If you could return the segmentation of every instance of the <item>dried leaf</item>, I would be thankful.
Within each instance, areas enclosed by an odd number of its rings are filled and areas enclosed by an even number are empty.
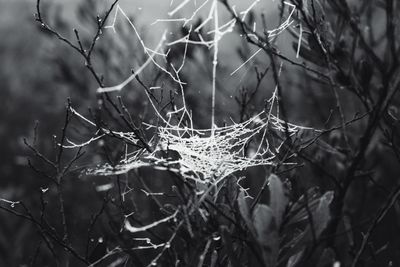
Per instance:
[[[256,237],[263,250],[263,257],[265,262],[267,266],[275,266],[279,250],[279,236],[277,227],[273,212],[271,208],[266,205],[262,204],[258,204],[255,209],[253,213],[253,220],[254,226],[256,233]]]
[[[282,218],[285,211],[288,203],[288,199],[286,194],[285,192],[285,188],[279,177],[273,174],[271,174],[268,179],[269,179],[270,201],[270,206],[273,212],[277,226],[279,227],[282,221]]]
[[[238,196],[238,205],[240,213],[246,224],[248,228],[253,235],[255,235],[255,230],[253,224],[251,220],[251,216],[249,207],[246,201],[244,192],[242,191],[241,191]]]
[[[287,224],[288,225],[294,224],[308,220],[308,213],[306,209],[304,208],[305,202],[305,196],[303,195],[295,202],[291,208],[290,217],[290,219]],[[315,187],[308,189],[307,194],[308,206],[310,213],[314,213],[318,206],[320,195],[318,189]]]
[[[286,266],[289,267],[294,267],[298,264],[302,257],[304,252],[304,250],[301,250],[301,251],[295,254],[290,257]]]
[[[318,238],[327,225],[330,219],[330,210],[329,206],[332,201],[334,196],[334,192],[332,191],[328,191],[320,198],[319,203],[319,204],[315,213],[313,216],[316,235],[317,239]]]

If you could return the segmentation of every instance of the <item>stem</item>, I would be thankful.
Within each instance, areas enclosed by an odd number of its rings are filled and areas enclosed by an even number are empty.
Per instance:
[[[216,76],[218,60],[218,46],[220,35],[219,30],[218,17],[218,13],[217,0],[214,0],[213,4],[214,12],[214,31],[215,31],[214,35],[214,39],[213,43],[214,47],[213,63],[213,67],[212,88],[212,110],[211,127],[212,131],[211,132],[212,137],[214,134],[215,128],[214,130],[215,124],[215,104],[216,84]]]

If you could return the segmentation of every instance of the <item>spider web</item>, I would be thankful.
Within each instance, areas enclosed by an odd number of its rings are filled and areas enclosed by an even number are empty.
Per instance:
[[[281,141],[276,147],[271,147],[268,137],[273,133],[287,133],[292,136],[302,130],[313,130],[312,128],[304,127],[288,123],[271,113],[277,102],[276,91],[269,100],[272,104],[268,113],[264,111],[241,123],[233,123],[227,126],[201,130],[179,124],[174,125],[167,121],[165,126],[156,126],[145,123],[146,127],[156,129],[158,140],[155,150],[151,153],[136,151],[126,155],[122,161],[115,166],[104,164],[88,170],[87,175],[114,175],[123,174],[141,167],[153,167],[160,170],[169,170],[180,174],[184,177],[204,184],[217,183],[231,174],[251,167],[273,165],[275,157],[285,140]],[[118,137],[135,139],[130,132],[124,133],[118,132]],[[172,151],[178,153],[173,156],[164,156],[159,152]]]
[[[184,177],[203,183],[214,183],[238,171],[257,166],[274,165],[274,159],[283,142],[272,148],[268,139],[272,131],[282,133],[286,131],[291,136],[303,129],[310,130],[310,128],[303,127],[288,123],[279,118],[279,109],[277,97],[277,87],[269,100],[270,108],[267,112],[262,112],[244,122],[238,123],[232,122],[230,126],[218,127],[215,123],[215,103],[217,68],[219,51],[219,42],[225,34],[232,32],[237,22],[235,18],[220,26],[219,21],[218,0],[206,0],[201,3],[189,0],[184,0],[167,14],[171,17],[167,19],[157,19],[153,24],[163,22],[174,22],[181,23],[185,26],[189,25],[189,33],[181,38],[166,43],[166,30],[162,35],[161,39],[154,49],[147,47],[137,28],[121,7],[117,6],[111,25],[106,27],[116,32],[115,27],[120,14],[127,21],[139,40],[147,59],[133,74],[121,83],[115,86],[98,88],[97,93],[120,91],[143,71],[151,62],[161,71],[165,73],[179,86],[182,97],[182,107],[168,114],[166,118],[159,113],[148,92],[144,90],[157,115],[164,125],[160,126],[145,124],[149,128],[155,128],[157,141],[153,153],[145,152],[141,150],[126,154],[124,158],[117,165],[103,164],[89,169],[85,172],[90,175],[114,175],[126,173],[137,168],[149,166],[159,169],[173,171],[179,173]],[[205,46],[213,50],[212,103],[211,128],[203,130],[194,128],[191,115],[186,106],[183,87],[184,83],[180,80],[179,74],[184,67],[188,43]],[[164,53],[164,49],[181,43],[185,45],[181,65],[176,67],[171,62],[172,72],[163,66],[157,58],[165,59],[170,50]],[[105,135],[112,135],[137,144],[138,140],[132,132],[120,132],[102,128],[102,133],[81,144],[77,144],[68,140],[69,145],[64,146],[69,148],[85,146]],[[291,19],[295,9],[292,4],[285,2],[291,9],[286,20],[276,28],[268,31],[268,38],[274,39],[293,23]],[[195,9],[189,18],[175,18],[173,17],[191,2],[193,2]],[[194,29],[192,23],[199,12],[208,7],[208,15],[204,21]],[[236,16],[244,21],[248,13],[257,5],[259,1],[255,1],[247,8]],[[161,151],[173,151],[177,153],[176,158],[161,156]],[[235,70],[232,74],[245,66],[259,51],[259,49]],[[200,30],[210,24],[214,28],[207,32],[207,36],[200,35]],[[198,34],[200,41],[192,41],[188,38],[192,31]],[[75,114],[90,124],[96,125],[74,110]],[[170,121],[173,115],[181,117],[176,124]],[[209,35],[214,35],[211,40],[205,41]],[[276,115],[272,114],[275,106]],[[248,150],[249,145],[254,148]],[[185,126],[187,121],[190,126]],[[237,14],[234,5],[233,10]],[[254,31],[256,26],[254,21]]]

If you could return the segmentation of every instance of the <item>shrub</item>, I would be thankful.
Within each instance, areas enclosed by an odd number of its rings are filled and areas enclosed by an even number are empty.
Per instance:
[[[78,83],[73,61],[60,64],[69,83],[86,85],[96,83],[96,103],[87,112],[72,99],[67,102],[63,129],[55,141],[53,155],[44,154],[32,143],[25,141],[32,154],[31,168],[39,176],[48,180],[48,187],[41,188],[38,205],[29,205],[23,200],[13,201],[3,198],[1,209],[31,222],[41,239],[31,259],[31,264],[64,264],[96,266],[329,266],[392,266],[399,263],[395,238],[390,234],[398,229],[398,198],[400,191],[397,180],[400,150],[398,137],[399,45],[397,21],[399,7],[395,1],[304,1],[294,0],[277,2],[277,27],[262,13],[255,11],[260,4],[257,0],[241,11],[226,0],[203,1],[190,6],[190,1],[172,4],[168,20],[159,19],[155,23],[170,22],[177,28],[169,34],[163,32],[154,46],[148,44],[145,34],[115,1],[101,16],[94,17],[91,12],[97,1],[87,1],[79,8],[79,18],[92,26],[93,36],[85,37],[76,29],[71,37],[51,25],[37,0],[36,21],[49,38],[55,37],[83,59],[92,81],[83,80]],[[236,50],[238,57],[225,56],[229,49]],[[92,97],[93,92],[86,92],[86,97]]]

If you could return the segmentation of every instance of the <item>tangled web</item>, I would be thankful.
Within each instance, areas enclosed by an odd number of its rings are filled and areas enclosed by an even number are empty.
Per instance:
[[[113,175],[122,174],[141,167],[152,167],[157,169],[173,171],[187,178],[203,183],[215,183],[236,172],[255,166],[273,165],[275,158],[285,139],[282,135],[291,136],[303,129],[310,129],[285,122],[279,118],[279,102],[277,98],[277,87],[269,100],[270,108],[241,123],[232,122],[229,126],[219,127],[215,125],[215,103],[216,81],[218,58],[218,48],[219,42],[224,35],[232,31],[238,20],[244,21],[245,17],[258,2],[257,0],[247,9],[237,14],[235,18],[223,25],[219,25],[218,17],[217,1],[211,1],[208,18],[194,30],[198,33],[209,22],[214,20],[214,30],[207,33],[215,35],[211,41],[204,41],[208,39],[199,35],[201,41],[193,44],[204,45],[214,50],[212,89],[212,121],[210,129],[201,130],[186,126],[183,122],[185,117],[193,125],[190,112],[186,108],[183,84],[178,76],[185,63],[185,57],[188,43],[192,42],[188,36],[166,44],[170,47],[179,43],[185,44],[184,56],[181,66],[177,68],[172,65],[172,72],[157,62],[156,57],[166,58],[168,53],[163,52],[163,44],[166,39],[166,31],[155,49],[151,49],[146,46],[134,24],[118,5],[112,24],[106,27],[114,30],[118,13],[126,19],[138,38],[148,58],[130,77],[120,84],[110,87],[98,88],[97,93],[113,92],[121,90],[144,70],[151,62],[161,71],[167,74],[181,89],[183,107],[172,114],[181,116],[177,123],[173,124],[158,112],[148,92],[144,91],[163,125],[156,126],[147,124],[147,127],[156,129],[152,151],[142,149],[129,153],[116,165],[104,164],[89,169],[85,172],[90,175]],[[107,129],[102,129],[96,133],[97,136],[80,145],[69,141],[69,148],[86,145],[106,135],[118,137],[131,143],[139,143],[134,132],[120,132]],[[268,38],[272,39],[276,37],[292,24],[291,18],[295,9],[293,5],[285,2],[291,9],[286,21],[275,29],[268,31]],[[166,21],[184,22],[184,25],[189,25],[193,20],[195,16],[209,1],[205,0],[193,13],[190,19],[158,19],[155,23]],[[184,1],[168,14],[173,16],[191,1]],[[233,73],[244,67],[260,50],[259,49],[237,69]],[[270,144],[273,135],[282,137],[278,143]],[[77,115],[90,124],[96,125],[78,113],[73,111]],[[276,108],[275,116],[272,111]],[[189,34],[192,29],[191,24]]]
[[[273,165],[275,157],[284,141],[283,139],[278,146],[271,147],[268,139],[273,130],[275,134],[287,132],[291,137],[301,130],[311,129],[287,123],[274,115],[263,112],[241,123],[234,123],[230,126],[218,127],[211,129],[200,130],[178,125],[157,126],[147,125],[157,128],[158,141],[155,150],[151,153],[136,151],[127,155],[116,167],[106,164],[87,170],[88,175],[114,175],[127,173],[131,170],[147,166],[162,170],[169,170],[180,174],[184,177],[203,183],[215,183],[236,172],[255,166]]]

